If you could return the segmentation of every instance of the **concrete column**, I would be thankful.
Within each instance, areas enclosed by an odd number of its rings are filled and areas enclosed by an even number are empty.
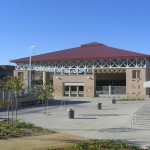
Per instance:
[[[111,95],[111,85],[109,85],[109,95]]]
[[[79,97],[79,86],[77,86],[77,97]]]
[[[56,69],[54,69],[54,75],[56,75]]]
[[[87,72],[87,68],[85,68],[85,71],[84,73],[86,76]]]
[[[77,67],[76,72],[77,70],[77,76],[79,73],[79,69]]]
[[[50,73],[48,72],[43,72],[43,84],[48,85],[50,82]]]
[[[69,76],[71,73],[71,71],[69,67]]]
[[[63,75],[63,69],[61,69],[61,75]]]
[[[92,68],[92,74],[95,74],[95,70],[96,69]]]
[[[69,86],[69,97],[71,97],[71,86]]]
[[[61,88],[62,94],[61,96],[63,97],[65,92],[65,88],[63,84]]]
[[[46,72],[43,72],[43,84],[46,85]]]

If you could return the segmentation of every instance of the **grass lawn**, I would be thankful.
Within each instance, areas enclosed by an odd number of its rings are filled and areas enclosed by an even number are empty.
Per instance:
[[[4,139],[17,137],[28,136],[38,135],[54,133],[56,132],[52,131],[51,131],[47,129],[42,129],[44,128],[37,127],[30,123],[23,122],[17,121],[18,122],[14,122],[13,125],[10,123],[9,124],[6,122],[0,122],[0,139]]]

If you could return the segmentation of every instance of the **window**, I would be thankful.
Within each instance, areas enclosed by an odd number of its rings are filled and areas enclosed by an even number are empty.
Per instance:
[[[137,78],[140,78],[140,70],[137,70]]]
[[[140,78],[140,70],[133,70],[132,73],[132,78]]]
[[[23,72],[18,72],[18,77],[22,77],[23,78],[24,77]]]
[[[110,86],[108,85],[115,86],[126,86],[126,80],[97,80],[96,82],[96,86]]]
[[[84,91],[84,86],[79,86],[79,91]]]
[[[69,91],[69,86],[65,86],[65,91]]]

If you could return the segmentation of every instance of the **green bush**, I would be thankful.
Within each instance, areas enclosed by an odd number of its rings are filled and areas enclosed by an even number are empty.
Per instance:
[[[16,128],[25,128],[29,129],[34,128],[34,124],[23,122],[18,122],[15,124]]]
[[[92,141],[80,142],[76,144],[75,145],[75,146],[63,148],[54,148],[49,150],[144,150],[135,145],[129,145],[125,142],[124,141],[116,142],[112,140],[90,140]]]
[[[5,100],[0,100],[0,108],[6,108],[8,105],[9,104],[11,103],[11,100],[7,100],[9,99]]]

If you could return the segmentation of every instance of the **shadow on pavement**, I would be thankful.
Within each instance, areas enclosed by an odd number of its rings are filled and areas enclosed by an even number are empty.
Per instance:
[[[87,118],[76,117],[76,118],[73,119],[98,119],[96,118]]]
[[[90,103],[90,101],[77,100],[79,99],[75,100],[64,99],[62,100],[53,100],[49,101],[48,107],[49,106],[57,106],[72,105],[76,105],[86,103]],[[37,104],[33,105],[21,106],[18,106],[18,110],[32,108],[45,107],[45,105],[43,104]],[[7,111],[6,107],[5,109],[0,109],[0,113],[1,112]]]
[[[76,105],[86,103],[90,103],[90,101],[86,101],[72,100],[52,100],[51,102],[50,100],[48,106],[57,106],[72,105]],[[23,106],[18,107],[18,109],[25,109],[32,108],[45,107],[45,105],[41,104],[37,104],[37,105]]]
[[[116,116],[127,115],[125,114],[81,114],[79,115],[86,116],[100,116],[104,117],[111,116]]]
[[[90,103],[90,101],[74,100],[63,99],[61,100],[54,100],[49,102],[49,106],[53,106],[64,105],[73,105],[86,103]]]
[[[135,132],[143,130],[141,129],[127,128],[108,128],[104,129],[100,129],[99,132],[109,132],[113,133],[126,132]]]

